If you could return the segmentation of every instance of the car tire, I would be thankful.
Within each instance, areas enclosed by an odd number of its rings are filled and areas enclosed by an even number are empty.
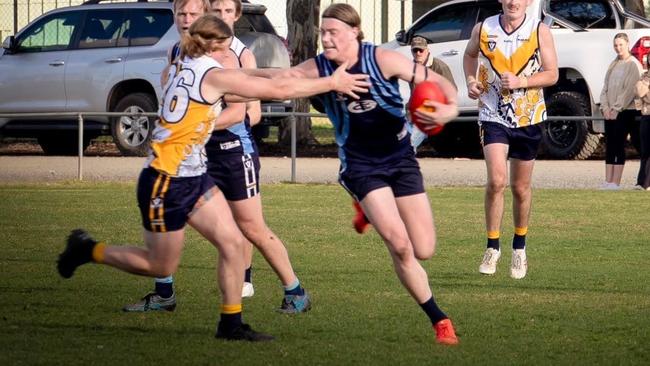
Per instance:
[[[589,132],[589,120],[582,120],[580,121],[551,121],[544,123],[542,130],[543,141],[542,154],[545,157],[555,159],[572,159],[581,160],[589,158],[599,147],[601,140],[601,135]],[[548,116],[590,116],[591,114],[588,99],[583,95],[577,92],[571,91],[561,91],[553,94],[547,101],[547,108]]]
[[[54,132],[38,136],[37,140],[45,155],[51,155],[74,156],[78,155],[78,133],[70,131],[68,132]],[[91,137],[84,134],[84,138],[82,144],[83,152],[89,146]]]
[[[149,149],[149,144],[153,130],[155,121],[155,117],[135,116],[123,116],[111,118],[111,133],[114,141],[117,147],[124,156],[146,156]],[[117,103],[114,109],[115,112],[132,113],[137,113],[156,112],[158,107],[153,96],[145,93],[133,93],[125,96]]]

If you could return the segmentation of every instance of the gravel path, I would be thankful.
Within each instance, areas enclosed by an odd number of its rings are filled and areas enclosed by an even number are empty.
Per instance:
[[[14,156],[0,156],[0,182],[7,183],[11,182],[15,183],[35,181],[51,182],[77,179],[78,159],[74,157]],[[535,188],[567,188],[590,189],[598,188],[603,181],[604,173],[604,161],[547,161],[541,160],[536,163],[533,181]],[[485,181],[485,166],[483,160],[426,158],[419,160],[427,186],[482,186]],[[144,162],[144,158],[110,157],[84,157],[82,163],[83,181],[135,181]],[[296,183],[337,183],[338,159],[324,158],[298,158],[296,162]],[[291,182],[291,158],[263,157],[262,162],[261,179],[263,183]],[[639,166],[639,160],[630,160],[626,165],[623,178],[623,186],[630,189],[636,182],[636,176]]]

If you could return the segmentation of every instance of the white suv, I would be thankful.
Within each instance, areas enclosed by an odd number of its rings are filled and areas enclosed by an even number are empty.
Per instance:
[[[15,35],[7,38],[0,53],[0,113],[71,112],[157,112],[161,94],[160,74],[167,62],[167,50],[180,38],[173,22],[173,1],[106,2],[91,0],[81,5],[56,9],[40,16]],[[46,154],[75,154],[77,150],[77,118],[63,117],[49,117],[31,120],[21,119],[0,119],[0,136],[36,137]],[[244,4],[244,15],[236,25],[236,33],[252,50],[260,67],[289,67],[289,57],[286,47],[264,15],[266,8],[260,5]],[[84,148],[95,137],[110,134],[123,155],[142,155],[146,153],[154,118],[114,117],[86,116],[84,120]],[[264,102],[262,110],[288,111],[292,105],[281,102]]]

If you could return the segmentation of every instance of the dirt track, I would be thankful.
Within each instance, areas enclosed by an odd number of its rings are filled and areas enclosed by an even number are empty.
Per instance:
[[[51,182],[77,179],[79,160],[75,157],[18,156],[0,156],[0,182]],[[604,161],[545,161],[536,162],[533,181],[536,188],[565,188],[594,189],[599,187],[604,178]],[[482,186],[485,181],[485,168],[483,160],[424,158],[420,162],[426,186]],[[109,157],[84,157],[82,161],[82,169],[83,181],[135,181],[144,162],[144,158]],[[339,161],[332,158],[298,158],[296,162],[296,183],[336,183]],[[291,181],[291,158],[263,157],[262,161],[261,180],[264,184]],[[623,178],[623,187],[630,189],[635,183],[639,164],[639,160],[630,160],[626,165]]]

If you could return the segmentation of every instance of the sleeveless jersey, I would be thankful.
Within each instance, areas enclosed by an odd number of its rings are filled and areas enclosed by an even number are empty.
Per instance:
[[[218,62],[206,55],[195,59],[187,57],[177,61],[170,68],[170,76],[164,88],[163,101],[160,112],[160,117],[155,126],[152,137],[150,154],[144,167],[151,167],[172,177],[187,177],[198,176],[206,172],[206,161],[204,147],[214,127],[214,120],[220,111],[221,101],[213,104],[205,100],[200,91],[201,84],[206,73],[214,68],[222,68]]]
[[[206,146],[206,150],[209,155],[218,154],[250,154],[256,152],[257,148],[252,137],[251,128],[247,114],[243,121],[231,126],[226,129],[219,130],[215,130]],[[234,52],[238,59],[240,68],[242,65],[241,60],[241,56],[246,47],[238,38],[234,37],[229,48]]]
[[[387,80],[382,74],[375,56],[376,46],[369,43],[361,43],[357,63],[347,70],[351,74],[368,74],[371,85],[367,93],[358,93],[360,99],[355,100],[346,95],[334,92],[325,93],[317,96],[324,108],[335,129],[335,136],[339,151],[342,172],[351,167],[360,174],[369,172],[376,166],[386,164],[399,164],[404,156],[414,152],[410,144],[408,125],[405,117],[404,104],[399,91],[397,77]],[[321,54],[314,58],[321,77],[332,75],[338,66]]]
[[[479,99],[479,121],[500,123],[510,128],[516,128],[536,124],[546,119],[546,109],[542,88],[525,88],[510,90],[501,88],[500,76],[507,71],[519,76],[529,77],[541,70],[541,62],[538,33],[540,20],[525,18],[523,23],[512,33],[507,33],[500,24],[500,14],[484,19],[481,27],[479,45],[479,70],[478,79],[484,90]]]

